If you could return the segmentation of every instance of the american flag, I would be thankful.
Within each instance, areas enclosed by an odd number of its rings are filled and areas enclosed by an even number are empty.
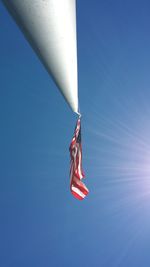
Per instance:
[[[82,119],[78,118],[74,133],[74,135],[71,142],[69,150],[70,150],[70,159],[71,157],[70,164],[70,188],[71,192],[76,198],[80,200],[84,199],[89,192],[89,191],[85,185],[81,180],[85,177],[82,167],[82,154],[81,135],[81,120]]]

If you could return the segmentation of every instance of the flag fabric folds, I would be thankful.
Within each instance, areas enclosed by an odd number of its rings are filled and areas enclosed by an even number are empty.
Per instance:
[[[70,188],[71,192],[74,196],[76,198],[80,200],[82,200],[86,197],[89,192],[89,191],[85,185],[82,181],[82,180],[85,176],[82,167],[82,153],[81,134],[81,118],[79,117],[75,128],[74,135],[71,142],[69,150],[70,150],[70,159],[71,157],[70,164]]]

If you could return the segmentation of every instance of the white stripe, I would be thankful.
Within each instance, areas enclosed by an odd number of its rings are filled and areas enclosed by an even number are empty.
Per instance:
[[[78,171],[80,179],[84,178],[83,177],[82,175],[81,164],[81,155],[80,146],[78,149],[78,155],[79,159],[78,166]]]
[[[86,195],[73,185],[72,184],[71,188],[73,191],[83,198],[85,198]]]

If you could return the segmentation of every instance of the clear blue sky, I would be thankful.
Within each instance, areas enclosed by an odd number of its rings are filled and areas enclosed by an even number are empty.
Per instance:
[[[2,5],[0,4],[0,133],[0,267],[73,267],[77,266],[96,267],[150,267],[150,261],[150,134],[150,2],[145,0],[129,0],[123,1],[101,0],[84,0],[77,3],[78,38],[79,86],[80,105],[82,113],[83,165],[87,177],[86,184],[90,191],[89,197],[80,202],[73,198],[69,190],[69,157],[68,148],[72,135],[76,118],[67,105],[49,76],[15,24]]]

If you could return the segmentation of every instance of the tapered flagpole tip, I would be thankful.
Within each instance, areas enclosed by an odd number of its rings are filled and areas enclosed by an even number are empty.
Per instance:
[[[78,107],[78,103],[77,72],[77,60],[76,27],[76,0],[50,0],[46,1],[42,0],[1,0],[5,5],[19,26],[46,68],[48,72],[53,78],[56,84],[65,98],[72,110],[76,111]]]

